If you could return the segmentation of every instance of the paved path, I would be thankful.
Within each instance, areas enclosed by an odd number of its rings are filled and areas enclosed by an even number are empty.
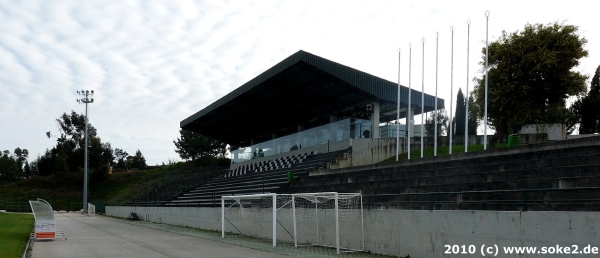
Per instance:
[[[138,257],[142,258],[153,257],[268,257],[277,258],[290,256],[240,246],[167,231],[131,224],[124,221],[98,216],[89,216],[74,213],[56,214],[55,218],[58,230],[63,230],[68,240],[57,239],[53,240],[39,240],[34,242],[31,257],[36,258],[75,257],[88,257],[92,258],[103,257]]]
[[[267,258],[296,257],[344,258],[349,257],[375,258],[390,257],[361,252],[356,252],[336,254],[335,249],[314,246],[297,248],[292,244],[280,244],[274,248],[270,240],[239,236],[222,239],[220,232],[202,230],[157,223],[138,221],[132,221],[102,216],[89,216],[76,213],[60,213],[55,215],[57,229],[65,233],[67,240],[60,239],[52,240],[40,240],[33,242],[31,258],[80,257],[98,258],[103,257],[237,257],[263,257]]]

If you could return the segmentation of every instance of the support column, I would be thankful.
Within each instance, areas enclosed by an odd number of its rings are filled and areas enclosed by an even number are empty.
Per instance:
[[[301,149],[301,146],[303,135],[301,132],[303,131],[304,127],[302,125],[298,125],[297,127],[296,140],[296,147],[297,145],[298,149]]]
[[[371,118],[372,129],[371,132],[371,138],[380,138],[379,130],[380,116],[380,104],[377,102],[373,102],[372,104],[373,112]]]
[[[277,134],[276,133],[272,133],[271,144],[272,142],[271,146],[273,154],[273,155],[278,154],[279,154],[279,145],[280,145],[279,141],[275,141]]]
[[[336,141],[337,139],[337,128],[332,124],[337,121],[337,116],[333,115],[330,115],[329,135],[329,140],[332,141]]]

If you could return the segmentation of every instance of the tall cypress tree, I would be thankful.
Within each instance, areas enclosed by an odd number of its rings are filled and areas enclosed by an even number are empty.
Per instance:
[[[475,104],[474,95],[471,93],[468,100],[469,108],[468,116],[469,121],[468,126],[468,135],[477,135],[477,128],[479,124],[477,119],[478,109],[477,105]]]
[[[466,115],[465,113],[466,109],[465,104],[465,99],[461,89],[459,89],[456,99],[456,107],[454,119],[454,134],[457,135],[464,135],[465,123],[465,119]]]
[[[580,131],[579,129],[580,134],[587,134],[596,133],[600,132],[600,112],[597,111],[600,107],[600,66],[597,67],[594,77],[592,79],[590,91],[588,93],[581,101],[579,106],[580,110],[579,110],[581,118]]]

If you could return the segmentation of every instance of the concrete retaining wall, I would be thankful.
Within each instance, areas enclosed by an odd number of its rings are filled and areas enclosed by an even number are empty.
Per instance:
[[[600,239],[600,212],[517,212],[495,211],[434,211],[385,209],[385,210],[364,210],[365,236],[365,250],[375,253],[399,256],[423,257],[444,256],[445,245],[475,245],[480,256],[481,245],[496,245],[500,248],[511,246],[523,247],[568,246],[578,245],[580,250],[587,245],[600,246],[597,240]],[[153,222],[213,230],[220,230],[221,212],[219,208],[169,207],[140,207],[106,206],[106,215],[125,218],[131,212],[135,212],[141,217],[147,217]],[[453,255],[453,257],[474,257],[470,254],[463,255]],[[535,255],[522,255],[519,257],[539,257],[539,253]],[[499,256],[506,256],[500,251]]]
[[[204,208],[182,207],[142,207],[120,206],[106,206],[106,215],[110,216],[126,218],[133,212],[137,213],[140,218],[144,218],[148,217],[149,222],[164,223],[172,225],[205,229],[210,230],[221,230],[220,217],[221,219],[221,212],[220,208]]]
[[[344,167],[355,166],[368,165],[376,163],[386,159],[394,155],[396,151],[396,138],[370,138],[364,139],[354,139],[352,142],[352,148],[351,161],[349,165],[345,166],[341,166],[338,168]],[[402,143],[401,147],[405,145],[402,138]]]
[[[530,125],[524,125],[519,132],[519,134],[533,134],[544,133],[548,134],[548,140],[567,140],[566,131],[566,124],[532,124]]]

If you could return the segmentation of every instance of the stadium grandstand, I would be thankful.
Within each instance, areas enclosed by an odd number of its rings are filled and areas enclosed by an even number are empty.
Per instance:
[[[232,163],[229,169],[212,174],[211,178],[187,183],[184,194],[177,187],[161,201],[137,201],[136,205],[164,205],[210,207],[218,206],[220,196],[271,193],[323,192],[363,192],[366,205],[374,207],[397,207],[406,209],[547,210],[598,210],[597,199],[600,166],[598,137],[564,140],[548,141],[547,137],[535,144],[470,153],[461,153],[433,158],[407,160],[383,164],[377,163],[396,154],[396,130],[400,131],[400,153],[406,152],[407,127],[393,122],[396,118],[398,84],[391,82],[303,51],[299,51],[210,105],[182,121],[181,127],[224,142],[232,146]],[[412,91],[412,108],[408,109],[408,88],[400,86],[400,118],[420,113],[421,92]],[[435,98],[425,94],[424,111],[433,111]],[[527,143],[529,138],[539,138],[540,134],[520,135],[521,143]],[[411,146],[418,147],[418,132],[411,136]],[[443,100],[438,99],[438,107],[443,108]]]
[[[299,51],[210,105],[182,121],[181,127],[232,145],[232,162],[229,169],[205,168],[200,178],[190,178],[183,184],[151,192],[169,197],[158,201],[154,198],[135,200],[123,206],[106,206],[106,215],[128,218],[139,215],[147,221],[220,231],[223,238],[244,235],[267,239],[275,246],[286,244],[300,248],[305,244],[336,247],[338,255],[342,249],[405,257],[434,257],[460,246],[471,248],[493,245],[506,246],[545,246],[556,243],[566,246],[590,247],[590,240],[600,234],[597,225],[600,220],[600,135],[566,137],[562,124],[546,126],[558,128],[557,133],[534,131],[518,134],[518,145],[507,147],[390,162],[379,162],[395,155],[397,145],[400,153],[407,152],[407,142],[416,149],[420,146],[419,132],[394,122],[397,114],[397,84],[305,52]],[[427,113],[434,110],[435,98],[425,94],[421,104],[421,92],[413,91],[408,106],[408,88],[400,86],[400,117],[409,120],[423,108]],[[469,143],[477,144],[483,137],[469,136]],[[510,135],[493,137],[506,143]],[[438,107],[443,108],[443,100],[439,99]]]
[[[229,144],[232,148],[233,161],[237,163],[265,156],[270,156],[329,142],[354,138],[366,138],[395,137],[396,130],[391,130],[389,122],[396,120],[398,91],[398,84],[374,76],[303,51],[299,51],[292,55],[220,99],[182,121],[181,128],[199,133],[206,136]],[[402,86],[400,94],[400,119],[420,114],[422,105],[426,113],[434,110],[435,97],[425,94],[423,105],[420,91],[411,90],[411,108],[408,108],[409,88]],[[438,99],[438,109],[444,108],[443,99]],[[401,136],[406,136],[406,131],[403,126]],[[385,122],[388,126],[381,126]]]
[[[248,189],[241,187],[234,188],[236,177],[260,173],[261,192],[275,191],[281,183],[287,182],[287,172],[309,171],[352,152],[352,147],[367,142],[371,144],[374,139],[387,138],[388,151],[381,153],[374,159],[361,159],[356,164],[365,165],[380,161],[394,154],[396,133],[400,132],[399,137],[406,138],[409,132],[413,135],[416,130],[407,130],[407,126],[396,123],[399,109],[401,120],[409,116],[408,120],[424,111],[429,112],[434,110],[436,98],[411,89],[409,108],[409,88],[312,54],[301,50],[297,52],[213,103],[182,121],[180,127],[231,145],[232,168],[224,174],[222,179],[231,194],[248,193]],[[187,201],[199,196],[182,196],[180,201]],[[438,109],[444,108],[444,100],[438,98]],[[242,178],[241,185],[248,185],[250,181]],[[398,109],[398,95],[400,95],[400,104]],[[217,192],[213,189],[204,192]]]

